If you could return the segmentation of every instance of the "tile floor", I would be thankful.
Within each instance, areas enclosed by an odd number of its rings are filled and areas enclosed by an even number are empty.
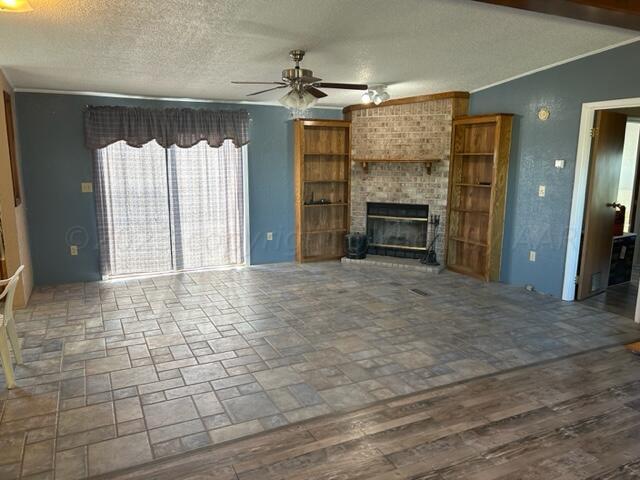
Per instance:
[[[581,304],[571,304],[514,287],[483,283],[451,273],[436,275],[380,267],[335,264],[287,264],[165,276],[135,280],[77,284],[37,289],[27,309],[18,312],[19,333],[23,340],[25,364],[16,368],[19,388],[8,393],[0,375],[0,478],[55,478],[69,480],[99,474],[333,412],[356,408],[371,402],[640,337],[640,329],[628,319]]]

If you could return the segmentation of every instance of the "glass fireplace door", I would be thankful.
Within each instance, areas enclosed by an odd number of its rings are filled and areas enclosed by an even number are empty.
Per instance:
[[[369,246],[368,253],[376,255],[384,255],[413,258],[421,258],[427,250],[428,206],[422,205],[375,203],[367,203],[367,236]]]

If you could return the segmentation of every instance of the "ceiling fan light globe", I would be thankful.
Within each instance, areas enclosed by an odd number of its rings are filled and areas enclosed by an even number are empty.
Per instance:
[[[306,91],[300,92],[292,90],[279,99],[279,102],[284,106],[293,111],[302,112],[308,108],[316,104],[317,100],[313,95]]]
[[[373,101],[375,105],[380,105],[383,101],[383,100],[380,94],[376,93],[373,98]]]
[[[363,104],[368,104],[372,102],[372,95],[370,91],[366,91],[368,92],[364,92],[361,97],[361,100]]]
[[[284,106],[288,108],[293,109],[298,108],[300,104],[299,97],[293,90],[287,93],[278,100]]]
[[[309,108],[315,105],[316,104],[318,99],[306,90],[302,92],[301,99],[304,106],[304,108]]]
[[[383,102],[389,100],[390,98],[390,96],[388,92],[385,91],[381,93],[380,96],[381,97]]]
[[[289,93],[288,93],[279,98],[279,103],[286,107],[289,107]]]

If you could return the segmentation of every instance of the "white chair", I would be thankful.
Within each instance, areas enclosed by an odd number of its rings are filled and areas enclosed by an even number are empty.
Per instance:
[[[22,364],[22,355],[16,331],[13,313],[13,304],[15,291],[19,280],[20,275],[25,266],[21,265],[16,271],[13,276],[5,280],[0,280],[0,287],[5,286],[0,295],[0,301],[4,301],[4,313],[0,315],[0,360],[2,364],[8,389],[12,389],[16,386],[10,352],[9,343],[12,346],[17,364]]]

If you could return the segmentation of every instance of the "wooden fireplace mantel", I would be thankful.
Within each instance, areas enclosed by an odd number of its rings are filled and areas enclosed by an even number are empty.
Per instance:
[[[432,157],[430,158],[411,159],[397,158],[376,159],[364,158],[354,158],[353,161],[361,164],[364,171],[368,173],[368,164],[371,163],[424,163],[429,175],[432,173],[432,163],[442,161],[442,158],[436,157]]]

